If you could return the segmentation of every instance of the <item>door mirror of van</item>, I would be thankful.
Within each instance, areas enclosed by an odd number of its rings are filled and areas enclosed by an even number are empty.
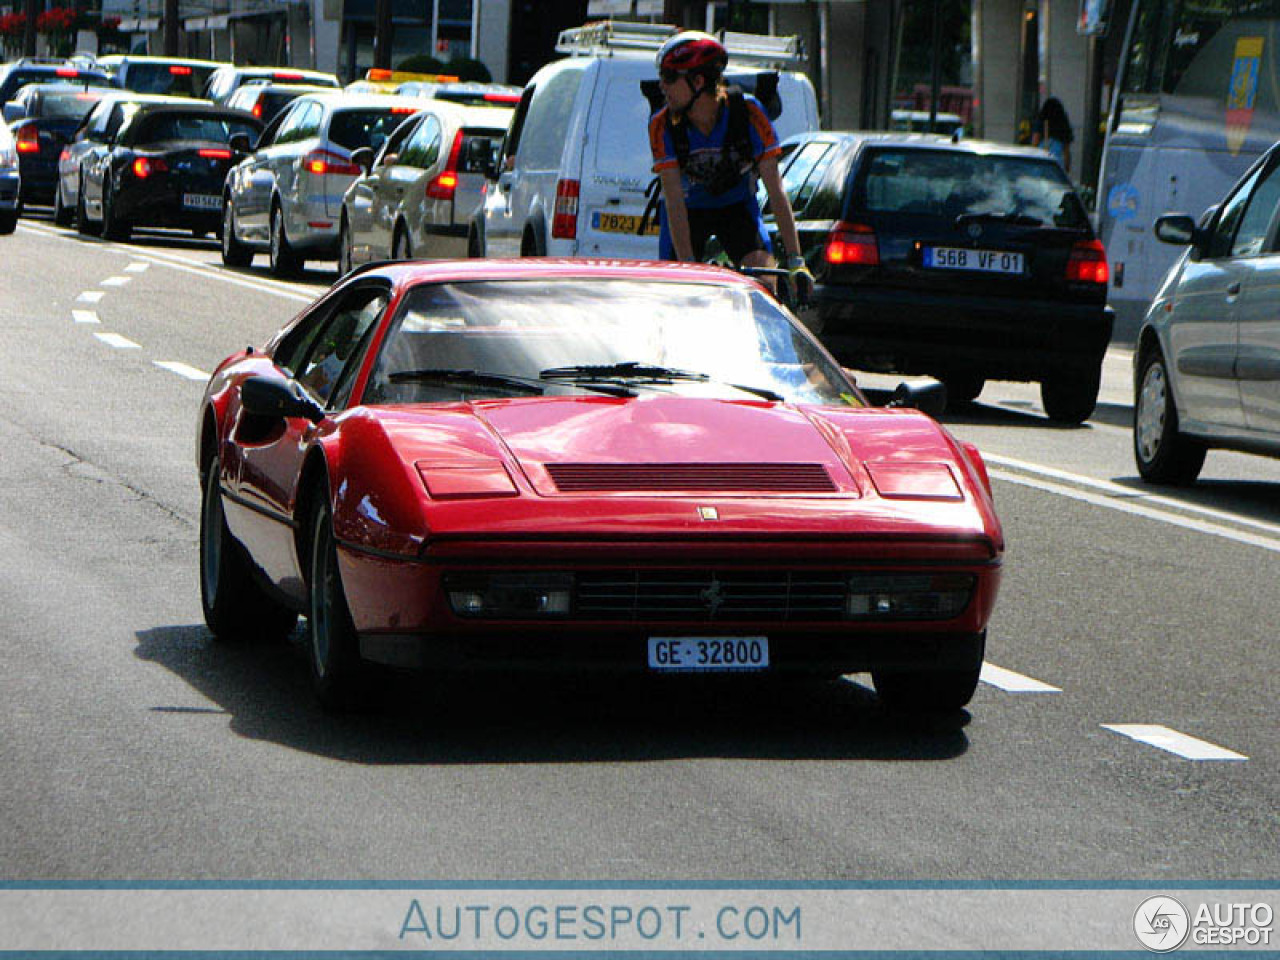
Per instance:
[[[483,137],[476,137],[467,142],[464,159],[464,169],[482,173],[489,181],[497,178],[497,145],[491,138]]]

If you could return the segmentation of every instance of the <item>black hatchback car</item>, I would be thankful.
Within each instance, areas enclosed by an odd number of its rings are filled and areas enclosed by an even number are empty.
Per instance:
[[[813,306],[805,318],[826,346],[846,365],[862,369],[931,375],[945,382],[951,403],[976,399],[988,378],[1040,382],[1044,409],[1053,420],[1079,424],[1094,411],[1102,361],[1111,333],[1114,315],[1106,303],[1108,272],[1105,251],[1092,230],[1085,207],[1057,161],[1038,149],[922,134],[811,132],[785,141],[781,163],[785,188],[793,204],[804,255],[816,279]]]

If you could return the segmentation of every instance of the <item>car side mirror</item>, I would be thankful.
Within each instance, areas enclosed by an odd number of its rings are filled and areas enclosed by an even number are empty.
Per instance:
[[[473,138],[467,144],[464,160],[465,169],[479,171],[489,180],[496,179],[496,145],[491,138]]]
[[[1154,233],[1157,239],[1168,244],[1179,245],[1196,245],[1198,240],[1203,237],[1203,233],[1197,226],[1195,221],[1191,216],[1183,214],[1166,214],[1156,219],[1154,226]]]
[[[6,124],[11,124],[16,122],[25,118],[26,114],[25,108],[22,104],[11,101],[3,104],[3,119]]]
[[[373,164],[375,154],[371,147],[365,146],[361,146],[352,151],[350,159],[355,164],[361,167],[366,174],[368,174]]]
[[[229,146],[231,150],[238,154],[243,155],[249,154],[252,150],[252,142],[248,133],[239,132],[231,135],[229,139]]]
[[[241,387],[241,401],[245,410],[254,415],[272,418],[301,417],[317,424],[325,418],[324,408],[308,395],[297,381],[268,376],[253,376],[244,381]]]
[[[947,392],[944,384],[937,381],[914,383],[901,382],[894,391],[890,400],[884,405],[889,408],[900,408],[915,409],[935,418],[942,416],[947,404]]]

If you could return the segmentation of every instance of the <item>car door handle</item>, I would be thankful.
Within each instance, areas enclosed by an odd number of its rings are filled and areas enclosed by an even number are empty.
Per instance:
[[[1242,289],[1241,282],[1237,281],[1230,284],[1226,289],[1228,297],[1234,297],[1239,295]]]

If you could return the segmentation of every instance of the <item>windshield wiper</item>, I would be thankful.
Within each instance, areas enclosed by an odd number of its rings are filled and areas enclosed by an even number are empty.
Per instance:
[[[388,378],[392,383],[432,381],[444,383],[458,383],[497,387],[513,390],[530,395],[545,395],[545,386],[537,380],[512,375],[484,372],[471,369],[437,368],[421,368],[391,373]],[[634,392],[624,387],[601,384],[574,384],[590,390],[612,396],[629,397],[635,396]]]
[[[959,227],[978,222],[999,222],[1022,226],[1041,226],[1043,221],[1035,217],[1010,212],[1001,214],[995,213],[968,213],[958,215],[955,219],[955,225]]]
[[[596,380],[620,380],[661,383],[678,381],[699,382],[711,382],[712,378],[704,373],[677,369],[631,361],[612,364],[589,364],[551,368],[541,371],[540,377],[549,380],[565,379],[585,385]],[[729,383],[724,384],[773,402],[781,402],[786,399],[776,392],[767,388]]]

